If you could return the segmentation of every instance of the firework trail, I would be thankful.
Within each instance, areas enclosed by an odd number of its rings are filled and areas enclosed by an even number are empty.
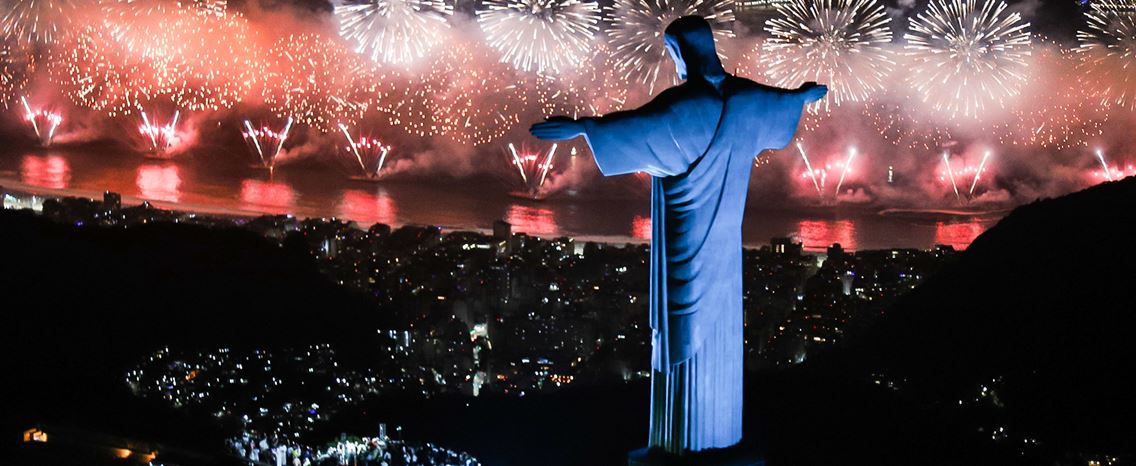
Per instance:
[[[600,8],[595,1],[569,0],[484,0],[482,9],[477,12],[477,19],[488,40],[489,45],[501,53],[501,61],[512,65],[522,71],[556,75],[578,66],[591,56],[594,35],[599,31]]]
[[[340,35],[356,45],[356,51],[369,56],[371,60],[391,64],[406,64],[427,56],[436,47],[447,40],[449,25],[446,18],[453,14],[453,6],[442,0],[348,0],[335,7],[335,14],[339,20]]]
[[[146,144],[148,155],[156,157],[164,157],[177,141],[177,125],[180,115],[180,111],[175,111],[170,121],[164,125],[160,125],[156,121],[152,121],[144,110],[139,112],[141,121],[138,130]]]
[[[263,124],[260,128],[255,128],[248,119],[244,120],[244,130],[242,136],[252,152],[257,156],[261,165],[272,173],[277,159],[282,150],[285,143],[288,139],[293,122],[293,118],[288,118],[280,131],[276,131]]]
[[[950,164],[949,156],[949,152],[944,152],[942,157],[945,167],[945,169],[951,183],[952,188],[958,200],[961,200],[961,196],[958,190],[953,170]]]
[[[57,130],[63,119],[61,114],[51,111],[43,109],[39,109],[33,110],[25,97],[21,97],[21,101],[25,112],[25,120],[32,128],[40,144],[45,147],[51,144]]]
[[[1095,154],[1102,167],[1102,170],[1105,176],[1108,181],[1114,181],[1114,179],[1111,168],[1108,165],[1101,150],[1097,149],[1095,152]]]
[[[809,107],[812,111],[825,110],[846,101],[863,101],[884,88],[888,76],[896,66],[888,46],[891,41],[890,18],[882,4],[875,0],[791,0],[774,4],[777,16],[767,22],[764,30],[771,36],[761,44],[763,52],[760,56],[765,74],[781,87],[794,88],[806,82],[825,82],[831,90],[830,96]]]
[[[358,164],[364,179],[369,180],[378,179],[384,166],[387,156],[391,149],[391,145],[384,145],[382,141],[375,138],[370,138],[363,136],[356,138],[352,137],[347,127],[341,124],[339,127],[347,141],[346,151],[354,157]]]
[[[1136,111],[1136,1],[1128,0],[1111,0],[1090,3],[1090,9],[1086,12],[1087,26],[1076,34],[1081,45],[1075,50],[1084,58],[1079,68],[1085,81],[1090,83],[1094,94],[1103,106],[1115,106]]]
[[[806,166],[807,173],[811,179],[818,194],[822,194],[822,191],[815,174],[801,143],[799,141],[796,143],[796,147],[802,158]]]
[[[663,32],[670,22],[682,16],[697,15],[704,17],[712,26],[715,37],[720,41],[734,37],[732,30],[734,19],[733,2],[729,0],[615,0],[613,5],[607,9],[609,26],[607,34],[616,64],[631,82],[647,85],[649,93],[653,94],[659,76],[672,76],[664,82],[672,84],[678,79],[674,72],[662,70],[669,62],[663,41]]]
[[[985,167],[987,162],[990,155],[990,151],[985,151],[978,168],[974,173],[974,176],[968,194],[969,197],[973,197],[975,188]]]
[[[857,154],[856,148],[850,148],[847,160],[844,163],[839,180],[836,186],[834,193],[835,196],[838,196],[847,174],[850,169],[852,161]]]
[[[926,103],[936,110],[957,117],[979,118],[990,106],[1002,108],[1008,98],[1018,95],[1027,78],[1025,57],[1029,55],[1031,40],[1027,23],[1022,22],[1020,14],[1006,12],[1007,6],[1003,0],[932,0],[925,11],[909,19],[910,30],[905,36],[908,54],[912,61],[909,82]]]
[[[54,44],[57,39],[71,28],[74,18],[87,3],[81,0],[4,0],[0,5],[3,9],[0,18],[0,27],[6,40],[15,40],[25,43],[45,46]]]
[[[546,154],[542,156],[538,153],[522,150],[520,153],[512,142],[506,146],[511,157],[510,163],[516,167],[521,178],[522,183],[526,190],[526,195],[534,199],[538,198],[552,168],[558,144],[553,144]]]

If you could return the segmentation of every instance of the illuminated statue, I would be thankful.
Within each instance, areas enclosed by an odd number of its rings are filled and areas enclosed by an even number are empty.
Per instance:
[[[531,133],[542,140],[566,140],[583,135],[591,147],[598,167],[605,176],[644,172],[652,176],[652,213],[650,321],[653,337],[649,447],[652,457],[683,456],[705,450],[732,447],[742,438],[743,360],[742,256],[741,227],[753,158],[763,150],[784,148],[793,138],[804,106],[823,98],[828,88],[811,82],[795,90],[778,89],[726,74],[716,53],[710,25],[701,17],[688,16],[673,21],[665,30],[665,44],[684,83],[665,90],[642,108],[591,118],[554,117],[532,126]]]

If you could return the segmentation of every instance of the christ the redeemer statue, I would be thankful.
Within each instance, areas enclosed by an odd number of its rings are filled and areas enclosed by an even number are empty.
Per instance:
[[[680,456],[711,449],[727,448],[739,444],[742,434],[743,371],[742,222],[753,158],[765,149],[781,149],[791,142],[804,106],[823,98],[828,88],[811,82],[794,91],[770,87],[725,73],[717,55],[710,26],[701,16],[686,16],[673,21],[665,30],[664,41],[683,83],[665,90],[644,106],[599,117],[581,118],[554,117],[532,126],[531,133],[542,140],[568,140],[582,135],[589,143],[600,171],[606,176],[643,172],[652,176],[652,224],[649,310],[653,336],[649,449],[666,457]]]

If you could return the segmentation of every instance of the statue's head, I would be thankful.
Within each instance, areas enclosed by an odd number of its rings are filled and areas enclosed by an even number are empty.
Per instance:
[[[709,23],[703,18],[699,16],[685,16],[671,22],[665,29],[664,38],[665,45],[675,64],[680,79],[700,78],[712,82],[720,81],[724,77],[725,73],[715,49],[713,33]]]

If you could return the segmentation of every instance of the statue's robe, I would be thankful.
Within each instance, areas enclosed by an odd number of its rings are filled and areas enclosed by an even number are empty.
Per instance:
[[[763,150],[785,147],[794,136],[805,101],[802,92],[767,87],[748,80],[727,75],[717,85],[697,78],[666,90],[641,108],[582,120],[596,163],[605,176],[644,172],[652,176],[652,226],[650,276],[650,324],[653,330],[651,415],[649,445],[678,454],[735,445],[742,437],[743,361],[742,252],[741,227],[753,158]]]

